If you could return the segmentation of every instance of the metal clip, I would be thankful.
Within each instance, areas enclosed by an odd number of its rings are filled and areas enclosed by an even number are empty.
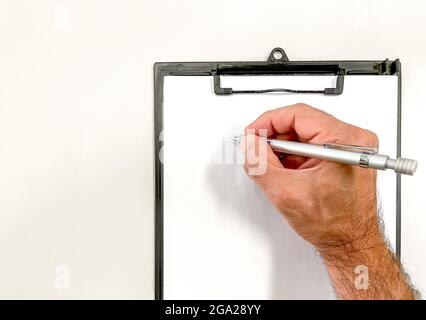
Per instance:
[[[322,145],[326,148],[329,148],[347,151],[358,152],[371,155],[376,154],[378,153],[378,149],[374,147],[369,147],[354,145],[344,144],[326,143]]]

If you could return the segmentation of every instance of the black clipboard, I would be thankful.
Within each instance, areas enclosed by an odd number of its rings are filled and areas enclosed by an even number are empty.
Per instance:
[[[401,157],[401,64],[399,60],[366,60],[326,61],[290,61],[282,48],[277,47],[273,49],[266,61],[234,62],[158,62],[154,64],[154,129],[155,185],[155,299],[163,300],[163,165],[159,157],[162,146],[160,135],[163,129],[163,94],[164,76],[205,76],[214,78],[214,93],[220,95],[243,94],[260,94],[270,92],[286,92],[295,94],[302,93],[332,95],[338,95],[344,93],[344,75],[394,75],[398,77],[397,107],[397,156]],[[220,75],[335,75],[337,78],[335,87],[321,90],[294,90],[290,88],[274,88],[258,90],[235,90],[221,87]],[[400,174],[396,174],[396,241],[395,254],[400,259],[401,243],[401,181]]]

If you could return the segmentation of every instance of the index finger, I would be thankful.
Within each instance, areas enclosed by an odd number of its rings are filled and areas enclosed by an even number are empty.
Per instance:
[[[295,132],[299,140],[308,141],[321,133],[326,133],[337,126],[343,124],[343,122],[328,114],[305,104],[297,104],[268,111],[263,114],[246,128],[246,132],[249,129],[254,130],[256,134],[259,134],[259,130],[266,129],[268,138],[275,135],[289,135]]]

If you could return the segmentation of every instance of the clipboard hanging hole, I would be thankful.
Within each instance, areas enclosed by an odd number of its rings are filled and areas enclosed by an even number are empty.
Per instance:
[[[282,58],[282,54],[281,52],[277,50],[278,51],[274,51],[273,55],[275,60],[281,60]]]
[[[285,52],[282,48],[278,47],[272,50],[269,56],[267,61],[270,62],[288,62],[289,60]]]

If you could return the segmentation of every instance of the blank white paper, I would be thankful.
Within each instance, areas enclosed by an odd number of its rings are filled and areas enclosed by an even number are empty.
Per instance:
[[[241,165],[233,163],[232,159],[225,159],[226,164],[217,164],[227,148],[232,148],[231,136],[242,133],[243,128],[267,110],[300,102],[306,103],[332,114],[344,121],[376,132],[380,137],[380,152],[395,158],[397,150],[397,93],[398,81],[396,76],[346,76],[343,95],[331,96],[304,94],[259,94],[218,96],[213,93],[213,77],[201,76],[165,76],[164,89],[164,119],[162,159],[164,166],[164,299],[334,299],[334,294],[325,267],[313,247],[298,236],[245,173]],[[222,86],[237,89],[287,88],[298,89],[320,89],[335,86],[335,76],[222,76]],[[396,177],[392,171],[383,172],[378,171],[379,192],[386,234],[393,248],[396,240]]]

